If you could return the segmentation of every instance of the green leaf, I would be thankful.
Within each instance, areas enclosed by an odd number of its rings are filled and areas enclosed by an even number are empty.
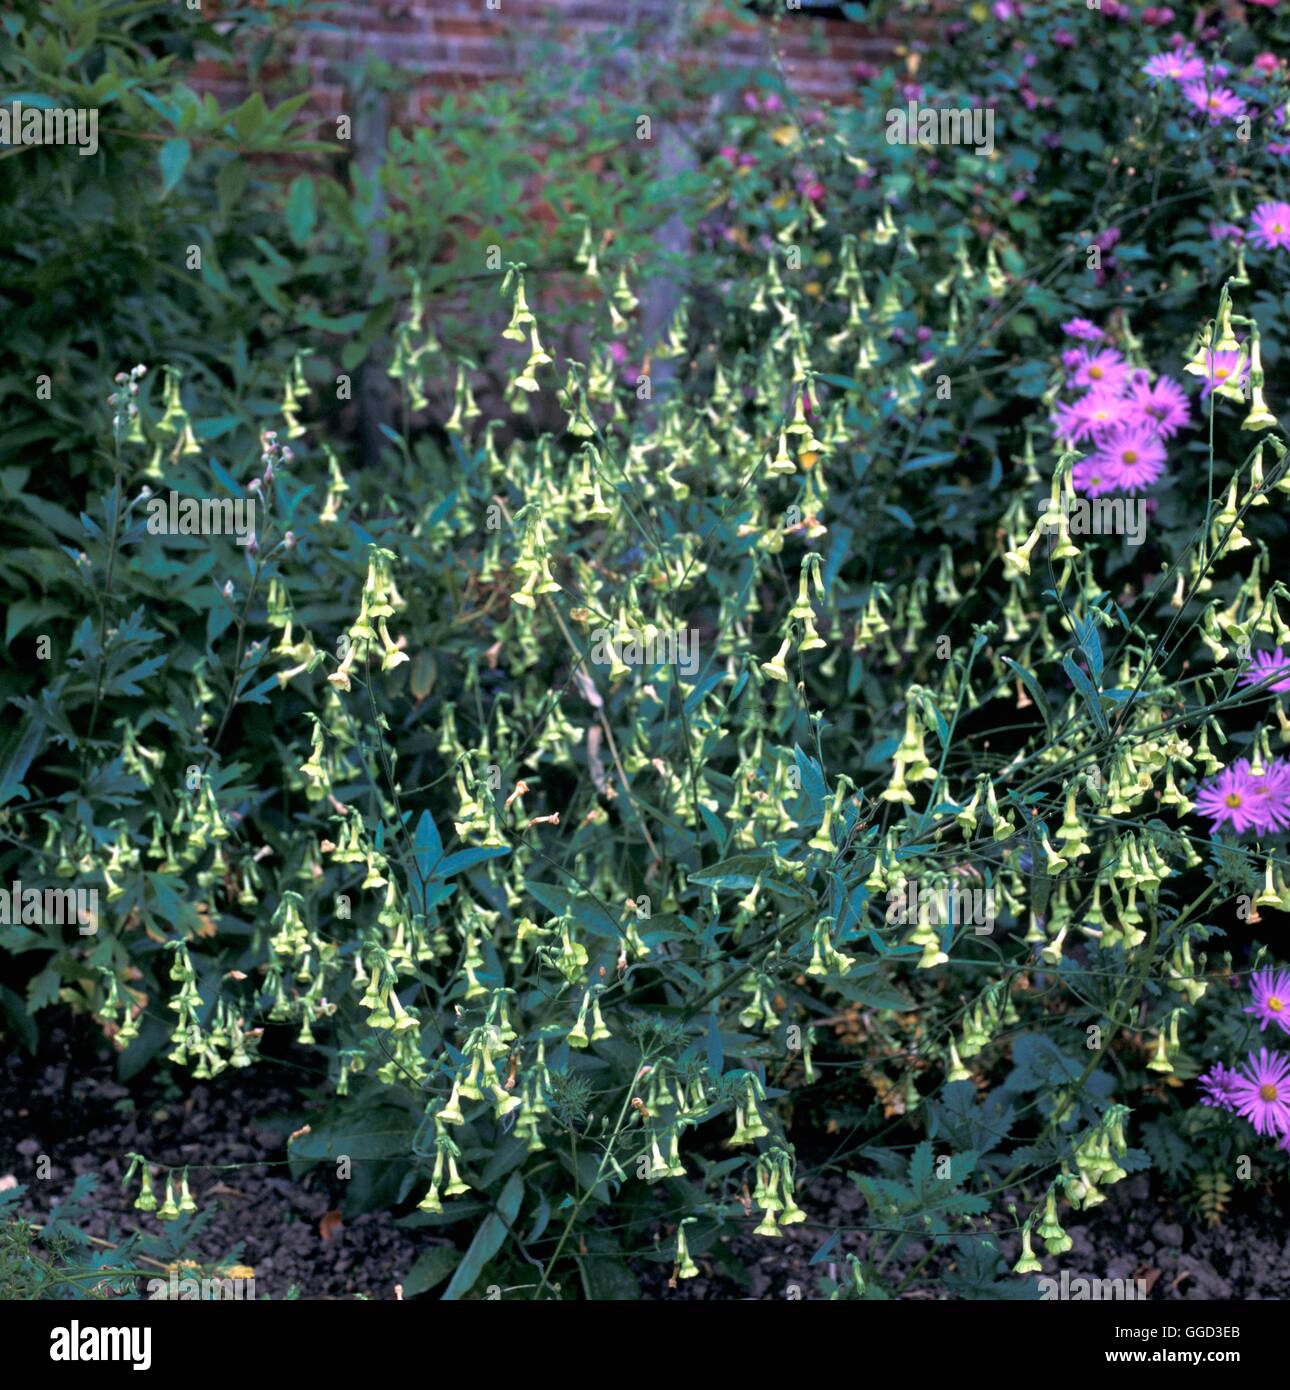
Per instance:
[[[752,887],[759,877],[763,877],[772,862],[768,853],[763,851],[735,855],[705,869],[688,874],[688,882],[728,890],[746,890]]]
[[[470,1246],[442,1296],[442,1301],[457,1301],[471,1290],[487,1262],[502,1248],[519,1213],[524,1193],[524,1181],[519,1173],[513,1173],[506,1183],[496,1207],[481,1223]]]
[[[430,879],[433,870],[443,857],[443,847],[441,838],[433,819],[428,811],[423,811],[417,823],[413,844],[417,870],[422,879]]]
[[[402,1282],[405,1297],[415,1297],[426,1292],[440,1283],[458,1266],[459,1253],[453,1246],[435,1246],[421,1253]]]
[[[0,1006],[17,1036],[30,1053],[34,1054],[37,1048],[38,1036],[37,1026],[21,997],[8,987],[0,984]]]
[[[915,1007],[913,1001],[884,980],[852,980],[845,976],[830,977],[830,985],[849,999],[865,1007],[885,1010],[906,1011]]]
[[[593,935],[608,940],[619,942],[624,937],[624,933],[610,913],[586,895],[575,895],[560,887],[526,880],[526,887],[531,896],[556,917],[571,915]]]
[[[163,177],[162,188],[162,197],[168,195],[176,186],[183,174],[189,162],[191,150],[188,140],[180,138],[165,141],[158,155]]]
[[[1013,670],[1027,690],[1040,713],[1050,734],[1053,728],[1051,713],[1046,696],[1036,677],[1028,670],[1006,655],[1002,658],[1009,668]]]
[[[313,178],[300,174],[290,185],[285,212],[286,223],[292,242],[302,248],[308,241],[313,231],[316,218],[316,204]]]
[[[592,1252],[578,1261],[586,1297],[594,1301],[638,1301],[641,1297],[640,1284],[625,1263],[616,1254]]]
[[[289,1153],[292,1160],[323,1161],[343,1156],[362,1160],[381,1159],[411,1154],[416,1125],[413,1119],[407,1112],[387,1107],[367,1110],[335,1122],[318,1125],[291,1143]]]
[[[27,796],[23,780],[31,764],[43,746],[47,730],[46,723],[34,716],[28,716],[17,732],[8,742],[0,759],[0,806],[19,796]]]
[[[1096,689],[1086,673],[1078,666],[1073,657],[1068,654],[1063,659],[1063,667],[1083,699],[1086,707],[1103,733],[1108,732],[1108,724]]]
[[[511,853],[511,846],[496,846],[494,847],[469,847],[447,856],[438,863],[430,876],[435,879],[444,879],[480,863],[503,857]]]

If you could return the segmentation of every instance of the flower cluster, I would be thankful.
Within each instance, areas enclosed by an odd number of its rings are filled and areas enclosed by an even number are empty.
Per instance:
[[[1203,1093],[1202,1104],[1237,1114],[1251,1123],[1259,1135],[1278,1138],[1280,1148],[1290,1151],[1290,1058],[1261,1047],[1257,1054],[1251,1050],[1245,1064],[1234,1069],[1218,1064],[1199,1078]],[[1290,1034],[1290,971],[1267,969],[1253,973],[1250,982],[1253,1001],[1244,1011],[1257,1017],[1263,1030],[1271,1024]]]
[[[1263,834],[1279,831],[1290,825],[1290,759],[1272,758],[1264,765],[1252,766],[1249,759],[1240,759],[1201,786],[1195,795],[1195,810],[1211,820],[1211,834],[1227,823],[1238,834],[1251,830]]]
[[[1237,121],[1246,116],[1250,110],[1244,100],[1221,83],[1231,70],[1222,62],[1207,65],[1197,54],[1191,44],[1183,44],[1171,51],[1154,55],[1141,69],[1154,84],[1175,83],[1180,85],[1184,100],[1206,116],[1210,124],[1218,124],[1225,120]]]
[[[1075,318],[1062,325],[1067,336],[1090,346],[1069,349],[1063,354],[1068,386],[1083,391],[1074,401],[1058,403],[1053,417],[1057,436],[1068,445],[1091,444],[1092,452],[1075,465],[1073,481],[1078,492],[1094,497],[1113,492],[1132,492],[1157,482],[1164,473],[1167,455],[1164,443],[1190,423],[1190,406],[1180,383],[1162,374],[1152,381],[1149,371],[1135,367],[1113,348],[1096,346],[1104,339],[1103,331],[1085,319]]]

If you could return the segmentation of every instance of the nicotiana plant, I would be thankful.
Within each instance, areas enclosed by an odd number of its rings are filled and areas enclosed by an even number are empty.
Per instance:
[[[302,1052],[327,1073],[288,1152],[298,1173],[326,1165],[354,1210],[383,1205],[459,1239],[419,1286],[533,1297],[631,1297],[644,1260],[676,1282],[729,1264],[732,1233],[772,1240],[811,1220],[810,1176],[829,1166],[852,1172],[863,1201],[863,1251],[835,1252],[830,1297],[891,1297],[909,1280],[895,1257],[916,1239],[945,1254],[944,1289],[965,1296],[1015,1296],[1073,1244],[1066,1230],[1132,1170],[1187,1174],[1208,1195],[1245,1138],[1286,1135],[1289,1064],[1268,1051],[1227,1072],[1251,1025],[1227,987],[1249,979],[1258,1023],[1285,1030],[1286,976],[1261,946],[1262,913],[1290,910],[1283,835],[1290,822],[1287,589],[1274,568],[1290,474],[1265,363],[1281,352],[1275,288],[1290,241],[1270,123],[1238,147],[1231,129],[1282,74],[1095,29],[1118,20],[1093,13],[1069,19],[1109,44],[1141,106],[1119,131],[1072,151],[1109,174],[1098,197],[1073,210],[1038,123],[1073,51],[1046,20],[1043,62],[1019,36],[1022,92],[991,153],[958,149],[940,178],[917,146],[887,145],[873,109],[817,116],[771,82],[749,94],[712,163],[708,222],[720,291],[690,286],[657,342],[640,331],[643,288],[606,227],[583,226],[575,259],[586,348],[556,349],[539,271],[515,256],[496,267],[497,334],[484,362],[446,348],[420,274],[409,274],[389,370],[404,407],[379,470],[354,467],[298,354],[258,432],[202,428],[210,407],[176,361],[135,365],[113,382],[92,503],[81,519],[9,478],[12,525],[24,548],[63,538],[51,591],[74,611],[37,655],[40,676],[10,702],[19,729],[3,775],[9,875],[100,890],[98,931],[84,936],[33,920],[0,925],[0,945],[37,959],[24,1003],[92,1013],[133,1075],[150,1063],[213,1079]],[[163,1221],[195,1218],[213,1172],[132,1152],[125,1173],[138,1209]],[[156,495],[255,503],[254,536],[148,526]],[[1159,213],[1166,197],[1202,202],[1242,232],[1167,251]],[[1116,496],[1142,503],[1144,529],[1072,525],[1081,504]],[[1259,1145],[1239,1177],[1285,1175],[1277,1145]],[[1144,110],[1174,131],[1153,166]],[[846,1138],[822,1151],[809,1122],[821,1114]],[[966,214],[947,234],[946,199]]]

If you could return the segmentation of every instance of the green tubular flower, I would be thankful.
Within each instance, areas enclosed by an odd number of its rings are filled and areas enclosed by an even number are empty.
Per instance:
[[[1073,1248],[1074,1241],[1061,1227],[1057,1213],[1055,1191],[1050,1188],[1047,1197],[1043,1219],[1038,1228],[1038,1234],[1044,1242],[1047,1253],[1054,1256],[1063,1254]]]
[[[167,1176],[163,1203],[157,1210],[157,1219],[166,1221],[178,1219],[180,1211],[175,1198],[172,1174],[168,1172]]]
[[[754,1204],[769,1212],[783,1210],[784,1204],[776,1192],[776,1186],[778,1179],[778,1170],[767,1156],[760,1156],[756,1166],[756,1183],[752,1198]]]
[[[1042,1263],[1033,1252],[1030,1227],[1028,1223],[1022,1230],[1022,1249],[1020,1257],[1014,1266],[1012,1272],[1016,1274],[1041,1273],[1043,1268]]]
[[[767,1210],[759,1224],[753,1229],[755,1235],[771,1238],[781,1238],[783,1234],[775,1218],[774,1212]]]
[[[785,1151],[779,1149],[777,1157],[777,1167],[781,1192],[783,1196],[779,1218],[780,1224],[784,1226],[805,1222],[808,1218],[806,1212],[796,1205],[792,1172],[792,1157]]]
[[[575,1024],[568,1034],[566,1040],[570,1046],[581,1048],[589,1046],[590,1040],[586,1030],[586,1016],[591,996],[589,990],[584,995]]]
[[[685,1218],[678,1227],[677,1232],[676,1257],[676,1278],[691,1278],[696,1276],[701,1272],[693,1260],[688,1249],[684,1228],[685,1224],[695,1218]]]
[[[158,1206],[157,1199],[154,1192],[150,1168],[144,1162],[142,1169],[140,1191],[133,1204],[135,1209],[143,1211],[156,1211]]]
[[[947,1082],[971,1080],[971,1072],[964,1066],[952,1038],[948,1044],[949,1060],[949,1066],[946,1073]]]

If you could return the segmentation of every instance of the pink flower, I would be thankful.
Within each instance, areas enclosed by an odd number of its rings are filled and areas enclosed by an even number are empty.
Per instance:
[[[1266,969],[1252,973],[1250,984],[1254,1002],[1244,1008],[1244,1013],[1257,1015],[1261,1030],[1274,1023],[1283,1032],[1290,1033],[1290,971]]]
[[[1054,417],[1058,436],[1075,443],[1122,424],[1130,417],[1132,405],[1109,389],[1090,390],[1072,404],[1058,403]]]
[[[1216,1064],[1209,1072],[1200,1076],[1198,1080],[1205,1093],[1201,1096],[1201,1103],[1211,1107],[1232,1111],[1236,1108],[1233,1096],[1234,1085],[1239,1079],[1238,1073],[1220,1064]]]
[[[1290,204],[1280,201],[1258,203],[1251,215],[1250,239],[1261,248],[1269,250],[1290,248]]]
[[[1160,53],[1151,58],[1141,70],[1155,82],[1170,80],[1182,82],[1194,81],[1205,76],[1205,64],[1189,45],[1169,53]]]
[[[1252,815],[1259,833],[1270,833],[1285,829],[1290,823],[1290,765],[1283,759],[1272,759],[1263,777],[1253,777]]]
[[[1243,686],[1257,685],[1273,676],[1278,676],[1277,681],[1263,688],[1271,692],[1282,693],[1290,690],[1290,660],[1283,656],[1283,648],[1279,646],[1271,652],[1261,650],[1253,654],[1251,668],[1242,674],[1239,684]]]
[[[1211,820],[1211,834],[1226,822],[1239,834],[1253,827],[1254,788],[1248,759],[1240,759],[1198,789],[1195,800],[1195,811]]]
[[[1099,463],[1096,457],[1080,459],[1074,466],[1072,474],[1072,483],[1077,492],[1085,496],[1096,498],[1117,490],[1116,482]]]
[[[1161,375],[1154,385],[1135,381],[1128,397],[1138,411],[1144,423],[1150,424],[1162,438],[1168,439],[1190,423],[1190,405],[1182,388],[1174,379]]]
[[[1260,776],[1253,773],[1248,759],[1239,760],[1198,789],[1195,800],[1195,811],[1211,820],[1211,835],[1226,822],[1239,834],[1251,829],[1261,834],[1279,830],[1290,824],[1290,766],[1285,759],[1273,758]]]
[[[1103,340],[1105,336],[1104,332],[1089,320],[1081,317],[1074,317],[1061,325],[1062,332],[1067,336],[1080,341],[1091,342],[1098,342]]]
[[[1270,1054],[1265,1047],[1257,1055],[1250,1052],[1246,1071],[1237,1070],[1231,1093],[1236,1112],[1251,1122],[1258,1134],[1268,1136],[1285,1134],[1290,1128],[1290,1060],[1279,1054]]]
[[[1112,349],[1104,349],[1097,352],[1083,354],[1073,376],[1073,384],[1084,387],[1119,391],[1125,389],[1131,369],[1119,352]]]
[[[1211,124],[1217,124],[1224,119],[1238,119],[1246,114],[1247,108],[1243,100],[1229,89],[1222,87],[1209,87],[1203,80],[1184,84],[1183,95],[1188,102],[1207,115]]]
[[[1114,489],[1129,492],[1156,483],[1165,470],[1166,451],[1157,433],[1147,425],[1128,425],[1103,441],[1089,461],[1098,468]]]
[[[1278,70],[1281,61],[1275,55],[1269,52],[1261,52],[1253,61],[1253,65],[1262,72],[1270,74]]]

